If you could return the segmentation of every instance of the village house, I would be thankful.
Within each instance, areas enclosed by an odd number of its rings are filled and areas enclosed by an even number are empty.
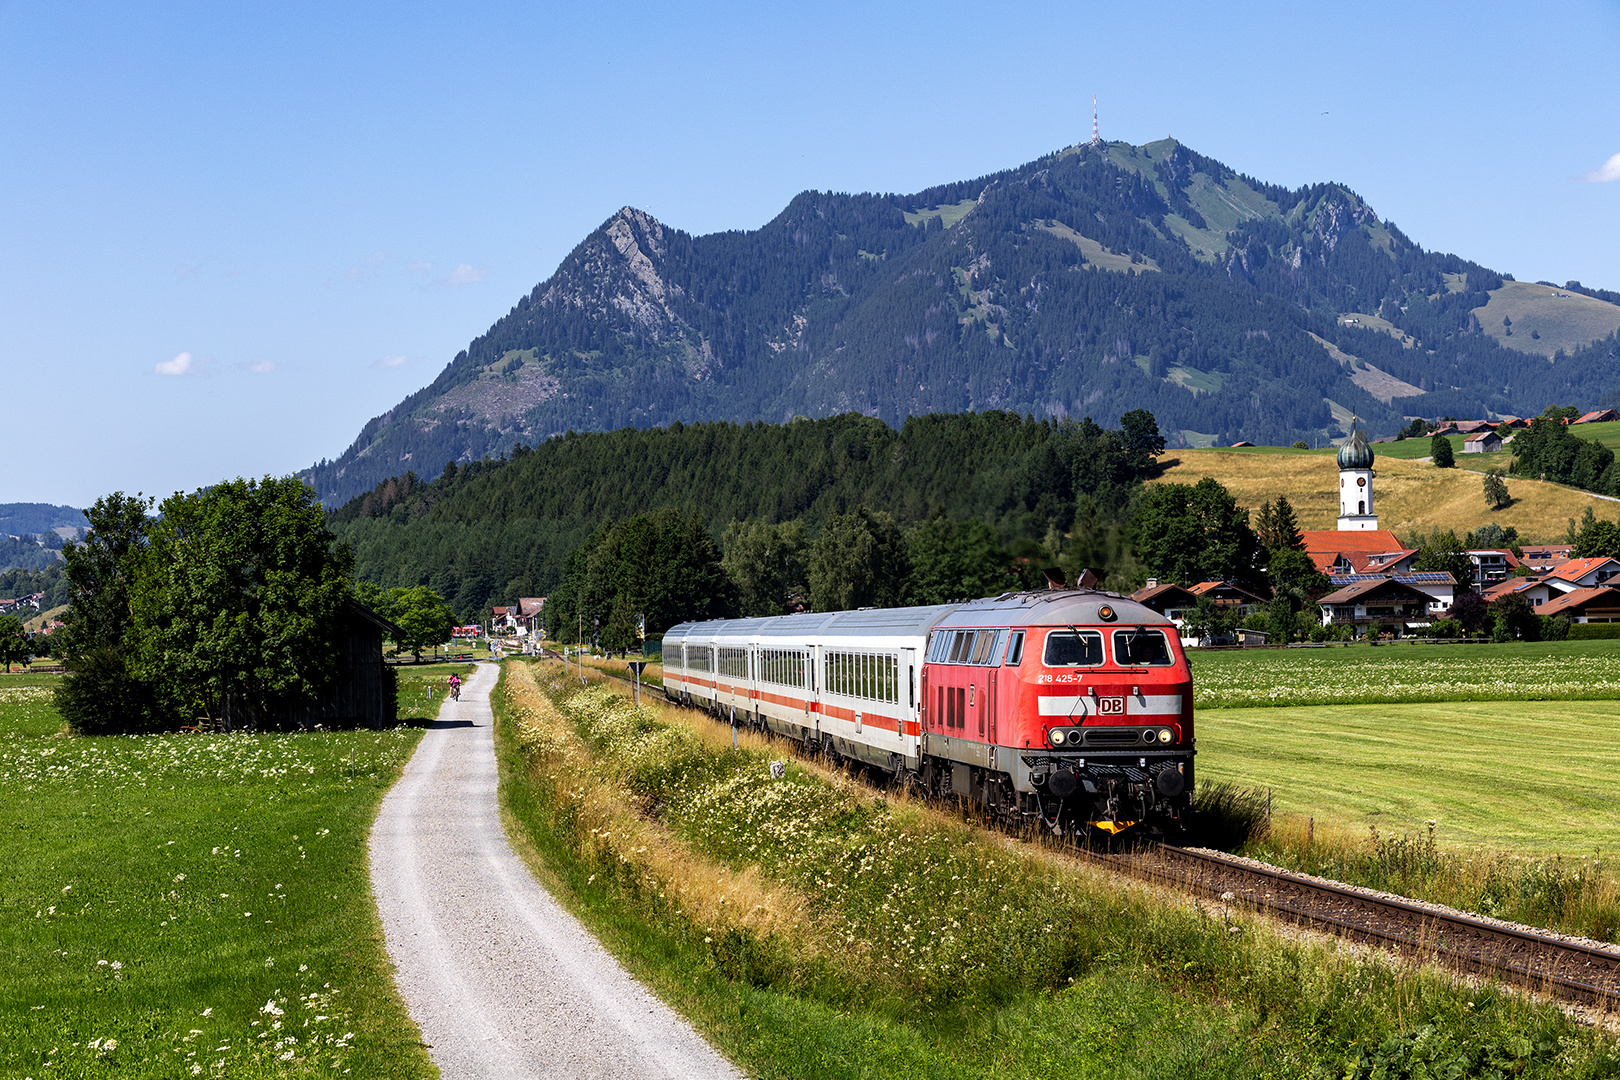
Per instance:
[[[1534,607],[1539,607],[1551,599],[1563,594],[1549,586],[1546,582],[1531,577],[1518,577],[1508,579],[1484,589],[1481,594],[1487,603],[1493,603],[1497,600],[1510,595],[1521,595]]]
[[[1392,626],[1397,637],[1405,630],[1428,624],[1433,600],[1429,594],[1392,576],[1375,575],[1355,582],[1324,596],[1318,601],[1324,626],[1352,626],[1360,637],[1384,624]]]
[[[1338,590],[1361,582],[1391,579],[1424,593],[1429,597],[1428,613],[1430,617],[1437,616],[1452,606],[1455,601],[1457,581],[1448,571],[1411,571],[1397,574],[1329,574],[1329,579],[1334,589]]]
[[[1207,597],[1218,609],[1234,613],[1241,618],[1260,610],[1266,603],[1265,599],[1226,581],[1207,581],[1192,586],[1189,591],[1195,599]]]
[[[546,601],[544,597],[538,598],[519,598],[515,611],[515,617],[519,635],[527,636],[537,633],[540,629],[540,617]]]
[[[1542,580],[1561,593],[1568,593],[1580,589],[1602,585],[1620,573],[1620,560],[1602,557],[1594,557],[1569,560],[1546,574]]]
[[[1520,561],[1522,566],[1535,573],[1542,574],[1548,572],[1569,561],[1573,556],[1573,546],[1568,544],[1561,545],[1522,545],[1520,549]]]
[[[1471,549],[1466,553],[1473,566],[1473,584],[1478,588],[1506,580],[1521,563],[1508,549]]]
[[[1613,409],[1603,409],[1586,413],[1572,422],[1576,425],[1620,420],[1620,413]]]
[[[1469,435],[1464,440],[1463,453],[1488,453],[1501,450],[1503,445],[1503,439],[1496,434],[1494,429]]]
[[[1539,607],[1536,613],[1548,617],[1563,616],[1576,623],[1607,623],[1620,622],[1620,589],[1609,587],[1600,587],[1579,588],[1554,598]]]
[[[1301,530],[1305,551],[1319,570],[1326,574],[1401,573],[1410,571],[1417,552],[1404,546],[1389,530],[1370,529],[1359,531],[1329,530]]]

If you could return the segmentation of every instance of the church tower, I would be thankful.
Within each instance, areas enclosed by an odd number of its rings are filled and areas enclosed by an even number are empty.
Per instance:
[[[1378,530],[1378,520],[1374,511],[1372,483],[1375,476],[1373,470],[1374,454],[1364,432],[1356,428],[1353,419],[1351,440],[1339,449],[1337,456],[1340,488],[1340,514],[1337,519],[1337,530],[1342,531]]]

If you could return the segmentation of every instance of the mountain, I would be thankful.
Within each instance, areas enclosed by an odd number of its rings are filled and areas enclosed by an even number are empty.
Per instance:
[[[1612,391],[1620,307],[1602,290],[1531,288],[1461,257],[1425,251],[1343,185],[1326,183],[1291,189],[1263,183],[1167,139],[1137,147],[1119,143],[1074,146],[1017,168],[908,195],[803,193],[764,228],[693,237],[628,206],[613,216],[424,388],[366,425],[348,451],[303,473],[335,505],[409,469],[431,477],[447,462],[475,460],[566,432],[713,420],[773,422],[855,411],[897,425],[912,414],[997,409],[1043,417],[1093,416],[1107,424],[1134,407],[1152,410],[1173,447],[1304,441],[1318,446],[1344,433],[1353,412],[1376,434],[1395,432],[1406,416],[1532,414],[1554,399],[1594,407]]]

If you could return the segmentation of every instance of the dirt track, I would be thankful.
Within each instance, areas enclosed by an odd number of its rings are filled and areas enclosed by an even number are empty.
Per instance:
[[[741,1076],[682,1019],[639,984],[538,885],[510,848],[502,829],[496,802],[497,776],[488,696],[498,677],[495,665],[481,664],[462,691],[460,703],[447,700],[397,784],[385,799],[370,837],[371,879],[399,988],[446,1080],[521,1077],[636,1078]]]

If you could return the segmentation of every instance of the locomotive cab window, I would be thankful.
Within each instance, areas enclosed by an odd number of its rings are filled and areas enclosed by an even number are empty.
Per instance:
[[[1113,632],[1115,660],[1120,666],[1166,666],[1174,663],[1164,632],[1156,629],[1121,629]]]
[[[1024,640],[1024,631],[1014,631],[1010,637],[1004,662],[1006,666],[1017,666],[1021,663]]]
[[[1101,634],[1095,631],[1050,631],[1046,639],[1043,663],[1048,667],[1093,666],[1103,664],[1103,644]]]

